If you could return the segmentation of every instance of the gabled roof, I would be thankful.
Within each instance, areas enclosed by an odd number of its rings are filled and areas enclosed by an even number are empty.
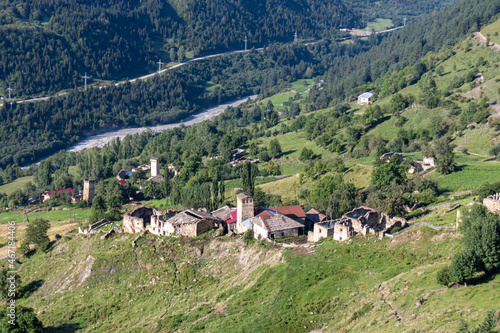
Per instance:
[[[147,180],[150,181],[151,181],[159,183],[160,182],[162,182],[166,179],[161,175],[156,175],[158,176],[151,177]]]
[[[219,218],[215,217],[210,213],[199,210],[187,209],[189,210],[185,210],[184,212],[190,215],[192,215],[200,219],[217,219]]]
[[[230,213],[230,218],[227,220],[226,221],[227,224],[229,224],[233,223],[237,221],[237,210],[235,210]]]
[[[225,206],[211,212],[212,215],[224,221],[225,221],[231,218],[231,212],[234,210],[226,206]]]
[[[328,217],[324,214],[323,214],[316,209],[315,208],[311,208],[307,213],[306,211],[306,218],[310,221],[314,223],[317,223],[326,220]]]
[[[366,92],[362,94],[357,98],[370,98],[374,95],[373,94],[369,92]]]
[[[291,206],[287,206],[269,207],[269,209],[270,209],[287,216],[291,218],[305,218],[306,216],[301,206],[299,205],[289,205]]]
[[[278,231],[305,227],[302,224],[297,222],[291,218],[280,214],[269,216],[261,216],[254,219],[254,223],[258,223],[262,227],[268,230],[268,232],[274,232]]]

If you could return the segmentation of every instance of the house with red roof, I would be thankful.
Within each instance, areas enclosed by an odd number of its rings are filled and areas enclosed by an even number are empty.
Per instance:
[[[254,206],[253,198],[250,194],[242,193],[237,195],[237,208],[230,208],[226,206],[211,213],[226,222],[228,230],[237,233],[243,233],[249,230],[253,230],[255,238],[260,239],[264,238],[271,239],[282,237],[296,236],[303,233],[305,220],[306,215],[300,205],[270,207]]]
[[[43,202],[44,202],[54,197],[68,193],[72,196],[74,195],[74,193],[73,189],[69,188],[65,188],[67,189],[63,189],[54,191],[48,191],[43,194]]]

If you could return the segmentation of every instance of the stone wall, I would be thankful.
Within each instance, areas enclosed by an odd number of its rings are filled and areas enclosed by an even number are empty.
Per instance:
[[[107,219],[103,219],[95,223],[90,225],[89,228],[89,230],[93,230],[98,228],[109,223],[111,223],[112,222],[105,220]]]
[[[292,228],[294,229],[290,229],[273,232],[269,234],[269,236],[272,240],[273,239],[284,237],[289,237],[298,236],[299,234],[299,228]]]
[[[483,205],[487,208],[490,213],[496,214],[500,213],[500,193],[496,193],[496,194],[489,196],[488,197],[483,199]]]
[[[331,221],[327,222],[314,224],[313,230],[313,236],[312,241],[316,242],[320,240],[321,239],[333,236],[334,232],[334,228],[335,222]]]
[[[258,240],[269,238],[268,237],[268,232],[267,230],[256,223],[253,224],[254,238]]]

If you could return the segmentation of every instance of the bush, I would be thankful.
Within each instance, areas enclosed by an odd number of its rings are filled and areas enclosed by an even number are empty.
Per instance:
[[[305,162],[309,160],[314,156],[314,152],[312,150],[305,147],[303,147],[301,151],[299,159],[300,161]]]
[[[450,268],[451,267],[447,266],[439,270],[436,277],[437,283],[439,283],[441,285],[448,286],[451,282],[450,272]]]
[[[250,229],[246,231],[243,236],[243,239],[246,245],[247,245],[254,240],[254,234],[253,230]]]
[[[474,274],[478,271],[479,267],[479,261],[477,257],[473,253],[466,251],[457,254],[453,259],[450,266],[450,280],[457,283],[462,282],[474,276]]]

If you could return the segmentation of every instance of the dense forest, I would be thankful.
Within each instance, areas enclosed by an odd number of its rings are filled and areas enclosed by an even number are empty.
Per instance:
[[[157,76],[150,80],[114,86],[104,89],[92,88],[85,91],[76,90],[64,97],[36,103],[5,104],[0,113],[0,134],[3,138],[0,150],[0,166],[11,164],[24,165],[79,140],[87,134],[97,129],[133,126],[145,126],[176,121],[205,107],[218,103],[258,93],[269,93],[286,87],[290,82],[307,74],[311,76],[317,74],[310,54],[302,43],[288,45],[274,45],[263,52],[252,52],[210,59],[204,62],[193,63],[180,69]],[[215,89],[206,89],[208,81],[213,83]],[[353,51],[355,47],[347,47]]]
[[[82,85],[81,75],[86,72],[94,79],[117,80],[152,71],[156,68],[155,62],[160,58],[164,61],[183,61],[187,57],[243,48],[246,35],[251,47],[260,47],[275,42],[292,42],[295,30],[301,39],[315,39],[339,35],[338,28],[364,26],[369,20],[379,17],[391,18],[399,25],[403,16],[413,17],[431,11],[441,4],[447,4],[450,0],[413,2],[409,1],[350,2],[339,0],[328,2],[320,0],[279,1],[239,1],[233,0],[173,1],[146,0],[140,1],[121,0],[93,1],[65,0],[10,1],[2,0],[0,4],[0,90],[4,95],[9,84],[14,88],[15,96],[29,96],[47,94]]]

